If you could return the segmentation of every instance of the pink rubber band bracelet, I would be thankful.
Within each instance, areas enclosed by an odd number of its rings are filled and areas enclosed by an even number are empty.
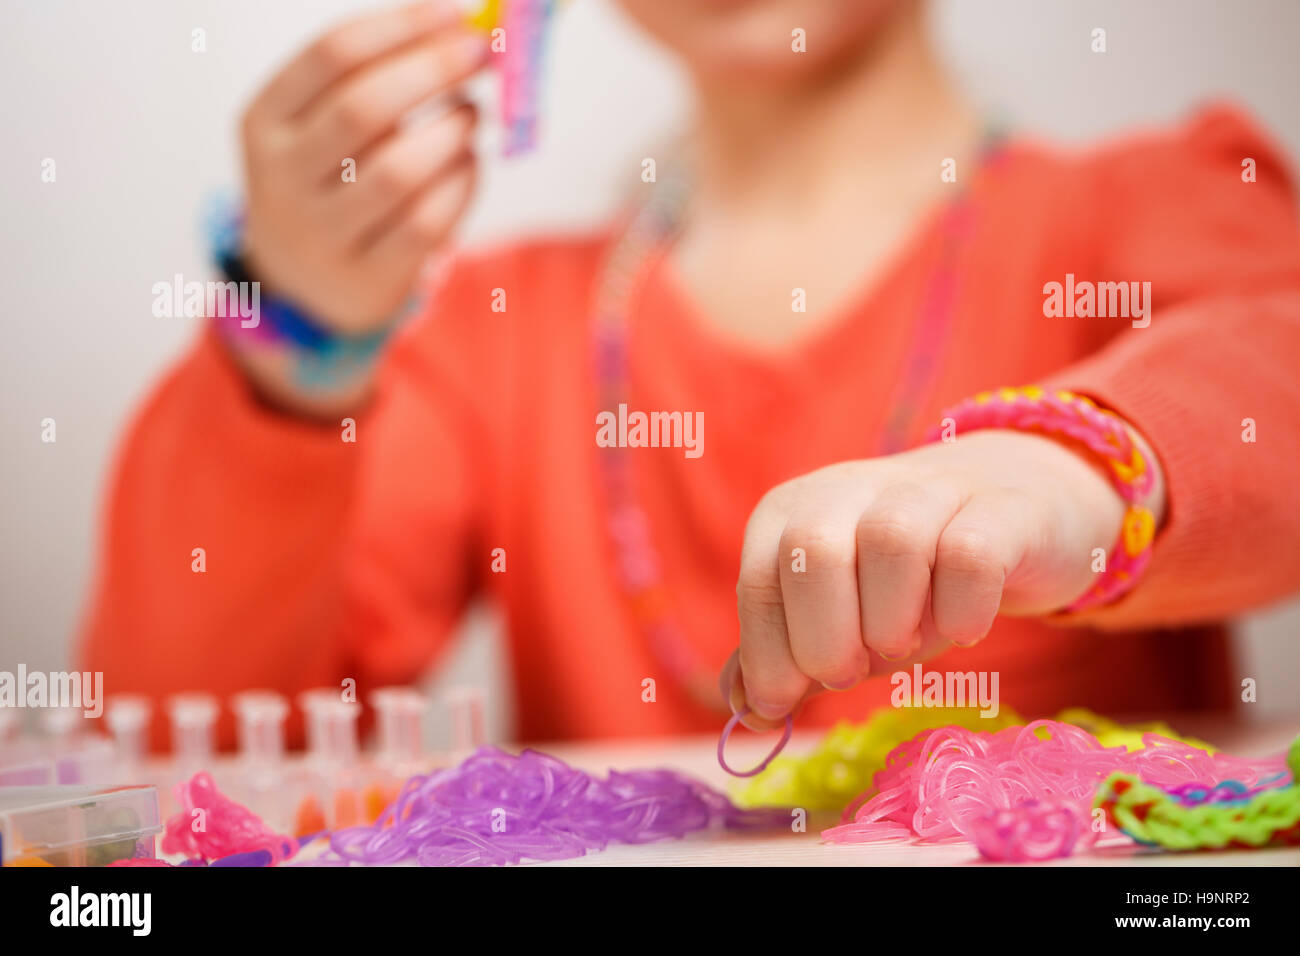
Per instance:
[[[725,746],[731,734],[743,718],[751,712],[747,706],[732,716],[726,724],[718,742],[717,755],[719,764],[724,771],[736,777],[750,777],[761,773],[782,751],[791,737],[793,724],[792,715],[786,715],[783,734],[773,749],[762,762],[749,771],[738,771],[730,767],[725,760]]]

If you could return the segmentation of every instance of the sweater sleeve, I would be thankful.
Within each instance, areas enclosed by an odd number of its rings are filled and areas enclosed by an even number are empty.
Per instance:
[[[376,399],[349,422],[312,423],[273,411],[260,402],[210,329],[146,400],[123,440],[105,504],[97,576],[80,640],[81,667],[105,673],[105,691],[143,693],[159,704],[167,694],[198,689],[224,697],[244,689],[269,688],[288,694],[355,676],[363,692],[377,680],[406,680],[418,675],[444,645],[468,598],[465,546],[476,511],[465,430],[446,389],[438,380],[417,382],[409,335],[398,335],[380,369]],[[223,747],[234,739],[229,708],[223,708],[217,734]],[[155,705],[154,744],[165,742],[165,721]],[[438,315],[424,316],[403,332],[438,324]],[[295,712],[289,727],[291,741],[301,736]]]
[[[481,580],[475,569],[487,567],[481,546],[490,426],[478,393],[485,376],[481,363],[492,359],[485,352],[479,306],[471,305],[465,267],[454,269],[432,296],[432,316],[407,328],[393,345],[364,439],[367,451],[360,458],[352,512],[346,529],[343,573],[344,641],[360,685],[373,687],[414,681],[435,661]]]
[[[1150,325],[1124,328],[1087,359],[1053,376],[1048,384],[1085,394],[1124,417],[1150,442],[1167,483],[1167,511],[1145,577],[1133,591],[1111,605],[1066,617],[1073,622],[1116,628],[1178,625],[1224,618],[1300,591],[1300,356],[1300,239],[1292,192],[1277,151],[1238,115],[1223,108],[1202,113],[1179,135],[1100,160],[1097,195],[1112,210],[1103,220],[1103,279],[1151,281]],[[1252,160],[1256,181],[1242,176]]]

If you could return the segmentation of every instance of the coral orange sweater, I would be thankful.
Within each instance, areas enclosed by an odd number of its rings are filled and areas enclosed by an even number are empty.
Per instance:
[[[613,569],[598,485],[594,385],[589,365],[590,295],[609,236],[525,244],[461,260],[435,294],[429,313],[403,331],[386,356],[376,402],[358,417],[356,443],[341,442],[340,430],[286,418],[260,405],[212,335],[205,336],[153,393],[128,432],[110,491],[99,576],[84,636],[82,667],[104,671],[106,690],[152,693],[272,687],[291,692],[356,676],[360,689],[413,680],[437,661],[468,599],[487,591],[505,607],[520,739],[716,731],[722,719],[674,687],[639,634]],[[941,351],[940,385],[917,425],[918,433],[955,399],[992,386],[1046,381],[1086,393],[1128,418],[1154,446],[1166,472],[1170,507],[1145,581],[1127,597],[1070,628],[1004,618],[977,649],[950,651],[927,668],[1000,670],[1003,702],[1029,714],[1077,703],[1115,712],[1225,706],[1241,685],[1215,621],[1300,588],[1300,241],[1290,188],[1276,149],[1234,111],[1214,107],[1177,129],[1076,153],[1020,142],[970,185],[975,231],[961,251],[952,335]],[[703,458],[664,448],[633,452],[635,475],[679,616],[705,665],[717,669],[738,643],[734,591],[743,524],[770,486],[828,463],[869,455],[877,440],[939,239],[927,226],[886,274],[828,329],[780,356],[739,349],[709,331],[664,266],[650,276],[631,317],[631,408],[702,411],[708,426]],[[1044,284],[1075,280],[1151,282],[1153,322],[1141,330],[1122,319],[1045,317]],[[877,679],[849,693],[824,695],[808,707],[801,725],[858,716],[888,699],[889,683]],[[508,289],[508,313],[490,310],[494,288]],[[658,677],[657,701],[642,701],[643,678]],[[506,573],[490,572],[494,548],[506,549]],[[193,548],[206,549],[206,573],[191,572]],[[1257,182],[1242,181],[1243,159],[1255,160]],[[1254,419],[1258,441],[1242,441],[1245,419]]]

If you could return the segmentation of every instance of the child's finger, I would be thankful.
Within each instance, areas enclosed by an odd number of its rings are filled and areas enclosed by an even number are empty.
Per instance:
[[[782,727],[785,717],[770,719],[763,718],[753,711],[747,701],[742,670],[740,665],[739,650],[732,654],[723,670],[722,685],[725,689],[724,696],[732,713],[744,713],[741,723],[751,730],[761,732]]]
[[[945,482],[934,482],[924,488],[914,484],[890,485],[870,504],[857,522],[857,566],[863,636],[866,646],[886,659],[900,660],[918,651],[919,627],[928,601],[937,540],[961,505],[960,495]]]
[[[312,107],[305,117],[294,149],[305,168],[309,164],[325,175],[336,176],[341,158],[357,154],[384,135],[397,128],[402,118],[416,106],[468,78],[483,62],[487,54],[486,42],[479,35],[465,31],[447,31],[431,40],[379,61],[351,77]]]
[[[346,241],[364,247],[372,245],[413,198],[459,162],[472,146],[477,110],[472,104],[464,103],[447,113],[397,133],[358,161],[356,183],[338,184],[331,201],[331,214],[347,233]]]
[[[904,658],[887,660],[874,651],[870,653],[870,673],[878,678],[902,670],[906,670],[916,663],[924,662],[950,648],[950,644],[940,636],[934,623],[929,590],[927,590],[925,604],[918,627],[910,643],[915,649]]]
[[[411,43],[423,36],[460,22],[461,15],[454,2],[423,1],[361,17],[342,24],[323,34],[299,54],[266,86],[250,108],[250,114],[266,120],[287,120],[303,112],[333,84],[365,64]]]
[[[736,650],[730,656],[720,672],[719,679],[719,689],[722,700],[726,701],[732,713],[738,713],[746,706],[743,684],[740,673],[739,662],[739,654]]]
[[[748,709],[738,651],[729,658],[720,675],[720,687],[732,713],[740,713]],[[742,720],[743,724],[751,730],[762,732],[781,728],[784,723],[784,717],[769,720],[761,717],[750,710]],[[796,715],[804,702],[824,691],[819,685],[811,684],[791,711],[792,715]]]
[[[828,506],[794,514],[783,531],[778,545],[778,563],[791,653],[801,673],[830,689],[846,689],[865,677],[868,665],[866,648],[862,641],[854,528],[862,504],[851,492]]]
[[[477,166],[471,153],[465,153],[443,172],[437,180],[412,200],[392,225],[365,250],[364,255],[379,267],[396,269],[410,275],[432,250],[445,241],[471,199]]]
[[[798,669],[790,650],[778,563],[778,548],[782,532],[788,519],[783,511],[766,501],[758,506],[751,518],[745,532],[737,590],[740,642],[739,658],[747,704],[757,715],[770,720],[780,718],[789,713],[808,687],[809,681]]]
[[[988,633],[998,612],[1005,580],[1019,565],[1025,551],[1027,532],[1023,527],[1025,510],[1014,494],[1000,492],[977,494],[958,512],[939,537],[932,580],[931,603],[935,626],[943,639],[960,646],[971,646]]]

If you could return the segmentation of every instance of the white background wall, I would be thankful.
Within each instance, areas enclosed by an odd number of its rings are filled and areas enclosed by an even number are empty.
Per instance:
[[[197,215],[206,194],[239,181],[234,125],[241,105],[285,56],[337,17],[378,5],[357,0],[0,0],[0,455],[0,669],[63,667],[88,582],[101,485],[121,426],[157,375],[195,333],[193,320],[152,318],[150,286],[175,274],[202,275],[207,267]],[[1230,93],[1247,104],[1299,156],[1300,4],[1289,0],[1108,0],[1102,3],[1023,0],[938,0],[936,30],[952,61],[979,97],[1021,126],[1073,141],[1139,122],[1173,118],[1207,94]],[[634,181],[641,149],[671,131],[689,106],[685,85],[671,63],[636,34],[605,0],[572,0],[561,18],[552,49],[542,147],[536,155],[504,164],[489,146],[484,188],[466,229],[467,240],[596,221]],[[1300,663],[1300,608],[1293,606],[1250,619],[1241,638],[1263,694],[1257,713],[1295,713]],[[448,680],[496,683],[491,626],[476,626]],[[499,734],[508,720],[500,693],[492,693],[488,723]],[[1088,49],[1090,30],[1106,27],[1109,51],[1097,56]],[[57,183],[40,183],[40,163],[49,156],[57,161]],[[207,53],[192,53],[189,38],[195,26],[207,31]],[[41,443],[39,422],[57,419],[58,443]]]

